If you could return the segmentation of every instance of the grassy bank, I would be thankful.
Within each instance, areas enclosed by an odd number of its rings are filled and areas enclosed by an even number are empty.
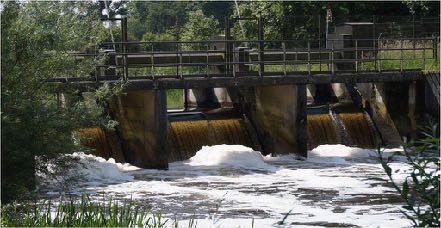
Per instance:
[[[3,205],[1,209],[2,214],[1,219],[1,226],[10,227],[103,227],[131,227],[135,226],[142,227],[165,227],[169,220],[162,217],[161,213],[151,213],[150,208],[138,205],[132,200],[120,202],[110,199],[104,199],[98,202],[90,200],[88,196],[83,196],[80,201],[72,199],[66,200],[61,199],[57,202],[48,201],[40,202],[27,202],[19,204],[15,203]]]

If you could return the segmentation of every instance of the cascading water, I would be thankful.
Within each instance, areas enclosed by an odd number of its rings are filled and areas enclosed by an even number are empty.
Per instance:
[[[327,113],[325,114],[316,114],[308,115],[307,120],[308,139],[308,143],[310,148],[314,148],[322,144],[338,144],[340,143],[338,139],[337,132],[332,119],[330,115]]]
[[[170,155],[170,161],[183,160],[190,158],[199,150],[204,146],[209,145],[227,144],[232,145],[242,145],[251,146],[252,142],[244,122],[241,118],[233,118],[231,119],[203,120],[197,120],[175,121],[170,122],[169,130],[169,134],[172,151]]]
[[[107,159],[114,158],[118,162],[125,162],[125,157],[118,143],[118,140],[114,132],[108,131],[100,127],[91,127],[79,129],[75,131],[76,138],[78,138],[80,144],[84,147],[89,148],[94,150],[93,154]]]
[[[361,112],[356,112],[354,113],[339,113],[338,116],[342,121],[346,128],[348,133],[351,138],[354,145],[365,148],[375,148],[375,142],[374,138],[373,131],[367,120],[365,115]]]
[[[109,158],[109,152],[110,150],[105,133],[102,128],[98,127],[91,127],[89,128],[83,128],[76,131],[76,132],[79,137],[81,145],[88,148],[94,148],[95,150],[95,154],[98,156],[103,157],[107,159]]]
[[[329,144],[341,144],[353,146],[358,146],[364,148],[375,148],[375,129],[369,121],[369,116],[360,110],[356,110],[353,106],[349,111],[343,111],[336,114],[333,110],[331,113],[311,114],[308,115],[308,140],[309,148],[312,149],[320,145]]]

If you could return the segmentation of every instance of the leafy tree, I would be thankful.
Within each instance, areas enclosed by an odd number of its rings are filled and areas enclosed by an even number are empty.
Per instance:
[[[62,154],[69,153],[76,149],[72,136],[73,130],[90,123],[101,115],[100,109],[89,109],[84,102],[74,102],[81,100],[76,91],[66,91],[62,97],[71,99],[63,100],[72,104],[60,109],[60,101],[54,93],[54,87],[47,84],[45,80],[52,77],[67,75],[87,75],[94,71],[94,65],[101,59],[81,60],[75,59],[69,52],[78,50],[93,51],[96,44],[102,39],[103,27],[99,19],[98,6],[90,2],[4,2],[1,14],[1,21],[2,83],[1,87],[2,155],[1,163],[2,167],[2,202],[23,197],[35,187],[35,171],[47,172],[46,165],[49,161],[57,158]]]
[[[191,41],[210,40],[214,36],[220,33],[219,27],[219,21],[215,20],[213,16],[206,16],[201,9],[194,11],[190,11],[188,14],[188,20],[184,26],[183,25],[183,30],[181,40],[184,41]],[[202,44],[196,44],[197,46],[202,47]]]
[[[404,25],[411,19],[412,11],[418,16],[426,16],[439,17],[439,2],[419,2],[415,1],[397,2],[378,2],[374,3],[366,2],[325,2],[319,1],[313,2],[305,1],[301,2],[293,1],[254,1],[250,2],[239,2],[239,13],[233,9],[233,17],[264,17],[264,21],[265,39],[273,40],[274,39],[299,40],[298,44],[291,45],[306,46],[301,41],[309,39],[318,41],[320,33],[322,41],[325,36],[325,15],[328,8],[332,9],[333,19],[331,26],[344,22],[353,21],[365,21],[370,22],[374,19],[374,15],[383,15],[385,16],[375,18],[376,22],[393,21],[398,22]],[[235,22],[232,33],[236,39],[257,39],[258,29],[256,20],[248,20],[242,22],[244,28],[245,38],[242,34],[239,24]]]
[[[165,33],[174,35],[175,39],[179,39],[182,25],[187,21],[187,13],[201,8],[201,2],[187,2],[183,1],[173,2],[150,2],[134,1],[127,4],[127,14],[129,17],[129,32],[134,33],[136,38],[137,37],[139,41],[146,32],[157,34]]]

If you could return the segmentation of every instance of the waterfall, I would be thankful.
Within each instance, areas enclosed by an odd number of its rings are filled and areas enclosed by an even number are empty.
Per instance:
[[[252,146],[252,141],[243,120],[239,118],[233,118],[231,119],[205,120],[196,120],[174,121],[170,122],[169,129],[170,146],[171,148],[170,160],[174,161],[177,160],[184,160],[191,157],[205,145],[216,145],[220,144],[241,145]]]
[[[363,112],[355,112],[353,113],[339,113],[338,116],[341,120],[345,126],[350,137],[351,137],[352,143],[356,146],[366,148],[375,148],[375,141],[372,127],[369,124]]]
[[[80,144],[84,147],[88,148],[95,149],[95,154],[100,157],[109,158],[109,154],[108,153],[109,149],[108,146],[107,139],[103,130],[99,127],[90,127],[88,128],[83,128],[76,131],[77,134],[79,139]]]
[[[122,150],[117,137],[116,136],[115,132],[103,129],[103,128],[95,126],[96,127],[90,127],[86,128],[78,129],[74,132],[75,138],[79,140],[79,144],[84,147],[91,149],[91,153],[98,156],[108,159],[109,158],[114,158],[118,162],[125,162],[125,157]]]
[[[353,111],[336,113],[334,111],[330,111],[330,113],[314,114],[309,114],[307,118],[308,124],[307,123],[308,133],[308,143],[310,150],[320,145],[327,144],[342,144],[350,146],[356,146],[364,148],[375,148],[375,137],[376,131],[370,121],[369,116],[360,110],[351,110]]]
[[[337,132],[332,119],[329,113],[324,114],[312,114],[307,116],[307,122],[308,142],[310,149],[314,148],[322,144],[339,144],[340,142],[338,138]]]

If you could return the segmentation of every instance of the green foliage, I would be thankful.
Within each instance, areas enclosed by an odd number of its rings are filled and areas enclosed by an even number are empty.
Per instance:
[[[422,131],[426,138],[409,143],[404,146],[404,154],[411,169],[409,176],[400,184],[393,179],[393,171],[389,164],[393,157],[383,158],[380,148],[378,151],[380,162],[388,177],[390,182],[394,188],[400,195],[406,204],[401,211],[407,218],[411,220],[414,226],[423,227],[440,227],[440,184],[440,159],[439,155],[440,147],[440,142],[439,133],[436,126],[430,126]]]
[[[328,2],[322,1],[242,1],[238,3],[239,7],[239,13],[235,10],[233,10],[235,17],[263,17],[265,21],[265,39],[270,39],[300,40],[311,39],[318,40],[320,33],[322,41],[325,37],[325,27],[326,23],[325,19],[326,11],[329,7],[332,11],[333,19],[330,26],[349,21],[360,21],[371,22],[374,15],[392,15],[385,17],[377,17],[377,22],[388,21],[402,22],[399,16],[406,16],[407,22],[411,19],[412,12],[419,15],[439,17],[439,2],[427,2],[415,1],[395,2],[378,2],[374,4],[369,2],[351,1]],[[235,23],[232,30],[233,36],[237,39],[256,39],[258,33],[257,20],[247,20],[242,22],[244,28],[245,38],[242,34],[239,23]]]
[[[2,215],[1,226],[24,227],[135,227],[133,226],[155,228],[164,227],[169,220],[162,217],[161,213],[151,214],[149,208],[140,206],[132,200],[125,201],[121,203],[111,199],[96,202],[92,201],[85,194],[79,202],[72,199],[66,201],[62,199],[54,205],[51,201],[17,204],[15,203],[3,205],[1,209]]]
[[[153,51],[176,51],[176,44],[170,43],[163,43],[159,44],[145,43],[147,44],[143,44],[143,49],[148,52]],[[176,40],[174,36],[171,34],[167,33],[157,34],[149,32],[146,32],[142,37],[142,41],[172,41]]]
[[[186,2],[182,1],[170,2],[153,2],[131,1],[127,5],[127,9],[129,17],[134,19],[129,19],[129,32],[135,34],[139,41],[145,33],[148,32],[155,34],[160,34],[164,33],[173,34],[178,40],[180,35],[180,29],[187,20],[187,12],[195,10],[200,8],[201,2]]]
[[[184,108],[183,94],[183,90],[181,89],[174,89],[172,90],[167,90],[167,108],[170,109],[180,109]]]
[[[77,91],[71,90],[65,91],[63,95],[58,98],[67,98],[61,102],[67,105],[64,109],[54,92],[56,88],[52,87],[45,83],[45,79],[67,75],[87,75],[94,70],[93,65],[101,61],[101,58],[80,61],[68,53],[77,50],[89,51],[93,50],[93,46],[100,42],[103,31],[95,5],[89,2],[29,2],[25,3],[5,2],[1,14],[1,21],[2,83],[1,87],[2,131],[2,202],[25,196],[35,185],[35,170],[46,172],[46,165],[49,160],[58,159],[58,155],[71,152],[76,149],[71,136],[73,130],[89,124],[102,113],[86,108]]]
[[[201,9],[194,11],[190,11],[188,14],[188,22],[184,25],[181,40],[184,41],[190,41],[209,40],[211,37],[220,33],[219,27],[219,22],[212,16],[206,16]]]

